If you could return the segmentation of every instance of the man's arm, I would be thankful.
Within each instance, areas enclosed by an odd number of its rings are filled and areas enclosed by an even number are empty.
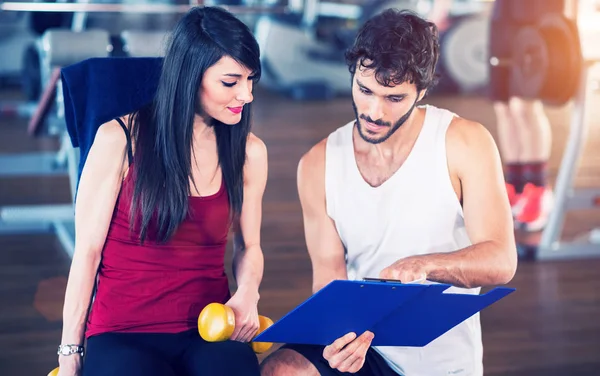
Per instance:
[[[302,157],[299,164],[297,178],[299,195],[302,207],[305,237],[313,269],[313,294],[333,280],[338,279],[348,279],[343,245],[332,220],[327,214],[326,207],[325,184],[325,154],[326,140],[323,140]],[[367,352],[373,339],[373,333],[369,331],[362,333],[348,333],[324,348],[323,356],[331,367],[342,372],[358,372],[364,364]]]
[[[297,177],[298,191],[302,208],[305,238],[313,270],[313,292],[316,292],[333,280],[338,279],[347,279],[347,274],[344,255],[344,249],[333,222],[326,212],[325,181],[325,154],[326,140],[322,140],[301,158],[298,166]]]
[[[424,275],[428,280],[468,288],[490,285],[506,284],[514,277],[517,265],[517,256],[511,211],[505,186],[499,152],[491,134],[480,124],[457,118],[449,127],[446,140],[449,169],[451,176],[457,176],[460,182],[466,229],[472,245],[456,251],[447,253],[439,253],[410,257],[400,260],[382,271],[381,278],[398,279],[405,282],[416,279]]]

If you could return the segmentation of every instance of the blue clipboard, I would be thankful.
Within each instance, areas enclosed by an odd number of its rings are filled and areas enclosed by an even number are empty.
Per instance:
[[[445,284],[403,284],[399,282],[381,281],[361,281],[335,280],[317,292],[256,337],[253,342],[262,342],[301,344],[328,345],[349,332],[353,332],[359,335],[368,330],[374,333],[373,346],[398,346],[421,347],[426,345],[481,310],[512,293],[516,289],[505,287],[497,287],[482,295],[451,293],[443,292],[452,286]]]

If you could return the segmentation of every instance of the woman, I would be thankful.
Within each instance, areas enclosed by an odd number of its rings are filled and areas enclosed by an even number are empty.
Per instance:
[[[134,114],[101,125],[88,155],[80,181],[76,205],[76,245],[65,297],[61,345],[83,345],[83,336],[87,338],[84,363],[80,355],[59,355],[60,376],[134,375],[259,375],[258,360],[248,344],[258,329],[258,290],[263,270],[263,257],[260,245],[261,204],[267,177],[267,154],[265,144],[250,132],[250,117],[253,85],[260,76],[259,48],[249,29],[231,14],[219,8],[193,8],[175,26],[164,60],[163,69],[154,102]],[[230,341],[208,344],[198,335],[197,320],[202,308],[213,301],[229,305],[235,313],[236,327]],[[223,262],[229,228],[235,229],[233,269],[238,288],[231,297]],[[95,281],[97,289],[86,326],[86,318]]]

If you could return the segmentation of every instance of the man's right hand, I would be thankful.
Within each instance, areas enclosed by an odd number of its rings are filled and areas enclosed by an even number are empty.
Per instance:
[[[344,372],[356,373],[363,367],[368,350],[374,337],[372,332],[366,331],[356,339],[356,333],[349,333],[333,342],[332,344],[325,347],[323,354],[324,358],[328,361],[330,367],[338,370]]]
[[[82,360],[82,356],[76,355],[64,356],[59,356],[59,371],[58,376],[81,376]]]

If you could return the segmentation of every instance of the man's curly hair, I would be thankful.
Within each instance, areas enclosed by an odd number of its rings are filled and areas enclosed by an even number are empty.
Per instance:
[[[407,10],[388,9],[368,20],[360,29],[353,45],[346,53],[346,61],[353,77],[358,65],[375,71],[375,78],[381,85],[390,87],[407,82],[414,83],[418,91],[431,88],[437,83],[436,68],[439,57],[439,37],[436,25]]]

